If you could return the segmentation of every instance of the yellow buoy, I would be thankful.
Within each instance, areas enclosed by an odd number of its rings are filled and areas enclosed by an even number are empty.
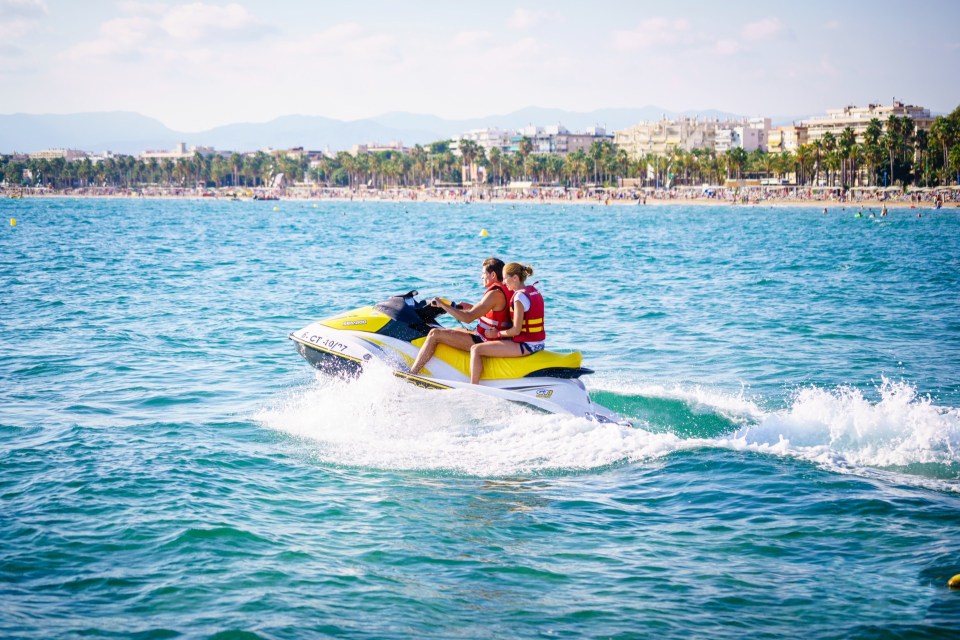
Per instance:
[[[317,204],[313,204],[313,208],[317,208]]]
[[[486,229],[482,229],[479,235],[482,237],[488,237],[489,235],[488,231]]]
[[[15,218],[11,218],[10,221],[10,225],[13,227],[15,227],[17,222]]]
[[[948,587],[952,589],[960,589],[960,573],[951,578],[948,582]]]
[[[279,211],[279,207],[275,206],[274,208],[273,206],[273,211]]]

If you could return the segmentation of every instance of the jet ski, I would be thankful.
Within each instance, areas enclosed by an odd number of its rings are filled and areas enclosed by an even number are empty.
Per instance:
[[[355,309],[315,322],[289,334],[299,353],[314,367],[326,373],[346,378],[359,376],[365,366],[376,361],[386,364],[396,376],[416,385],[432,389],[467,389],[530,406],[543,411],[585,417],[596,421],[629,424],[614,412],[592,401],[579,377],[594,372],[583,366],[580,352],[561,353],[544,350],[527,356],[514,358],[485,358],[480,385],[471,385],[469,373],[469,353],[442,344],[438,345],[433,357],[417,375],[409,370],[430,329],[444,327],[435,320],[446,311],[417,298],[418,292],[414,290],[373,305]]]

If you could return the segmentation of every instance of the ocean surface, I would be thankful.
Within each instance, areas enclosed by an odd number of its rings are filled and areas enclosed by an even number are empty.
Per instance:
[[[946,587],[960,565],[960,209],[891,209],[889,217],[854,217],[854,208],[670,207],[481,204],[27,199],[0,202],[0,638],[960,638],[960,593]],[[531,264],[547,301],[548,343],[555,350],[580,349],[595,374],[584,379],[593,399],[630,418],[633,428],[544,414],[468,392],[427,391],[402,383],[376,367],[352,383],[321,377],[300,358],[287,335],[314,320],[417,288],[423,295],[478,300],[480,262],[490,255]]]

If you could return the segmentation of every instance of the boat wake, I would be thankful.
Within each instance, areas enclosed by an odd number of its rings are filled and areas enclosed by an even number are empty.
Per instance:
[[[727,441],[732,446],[784,455],[794,455],[837,470],[877,469],[943,480],[960,480],[960,409],[936,406],[929,397],[921,397],[913,386],[905,382],[894,382],[884,378],[877,388],[879,401],[870,400],[858,389],[844,386],[831,390],[808,386],[796,392],[788,409],[767,414],[756,424],[745,426]]]
[[[358,379],[350,382],[318,375],[308,384],[295,388],[256,414],[255,419],[266,427],[300,438],[313,456],[326,463],[397,470],[429,470],[481,476],[548,473],[596,469],[615,464],[652,461],[680,451],[715,448],[799,458],[837,472],[867,474],[893,472],[909,480],[934,481],[960,492],[960,410],[937,406],[908,383],[884,380],[877,389],[879,400],[869,400],[859,389],[807,387],[796,391],[783,409],[766,410],[749,398],[699,387],[609,384],[591,392],[591,398],[631,419],[636,427],[600,423],[577,417],[541,413],[523,406],[468,391],[428,391],[398,380],[385,368],[373,367]]]

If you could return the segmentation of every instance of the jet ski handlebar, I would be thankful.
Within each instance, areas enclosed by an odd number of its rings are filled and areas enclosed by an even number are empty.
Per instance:
[[[438,316],[447,312],[439,306],[432,306],[425,300],[418,300],[419,291],[411,290],[406,293],[396,295],[376,306],[396,319],[401,319],[409,312],[401,310],[405,308],[413,312],[418,319],[426,325],[433,323]],[[414,325],[420,324],[408,316],[407,321]]]

